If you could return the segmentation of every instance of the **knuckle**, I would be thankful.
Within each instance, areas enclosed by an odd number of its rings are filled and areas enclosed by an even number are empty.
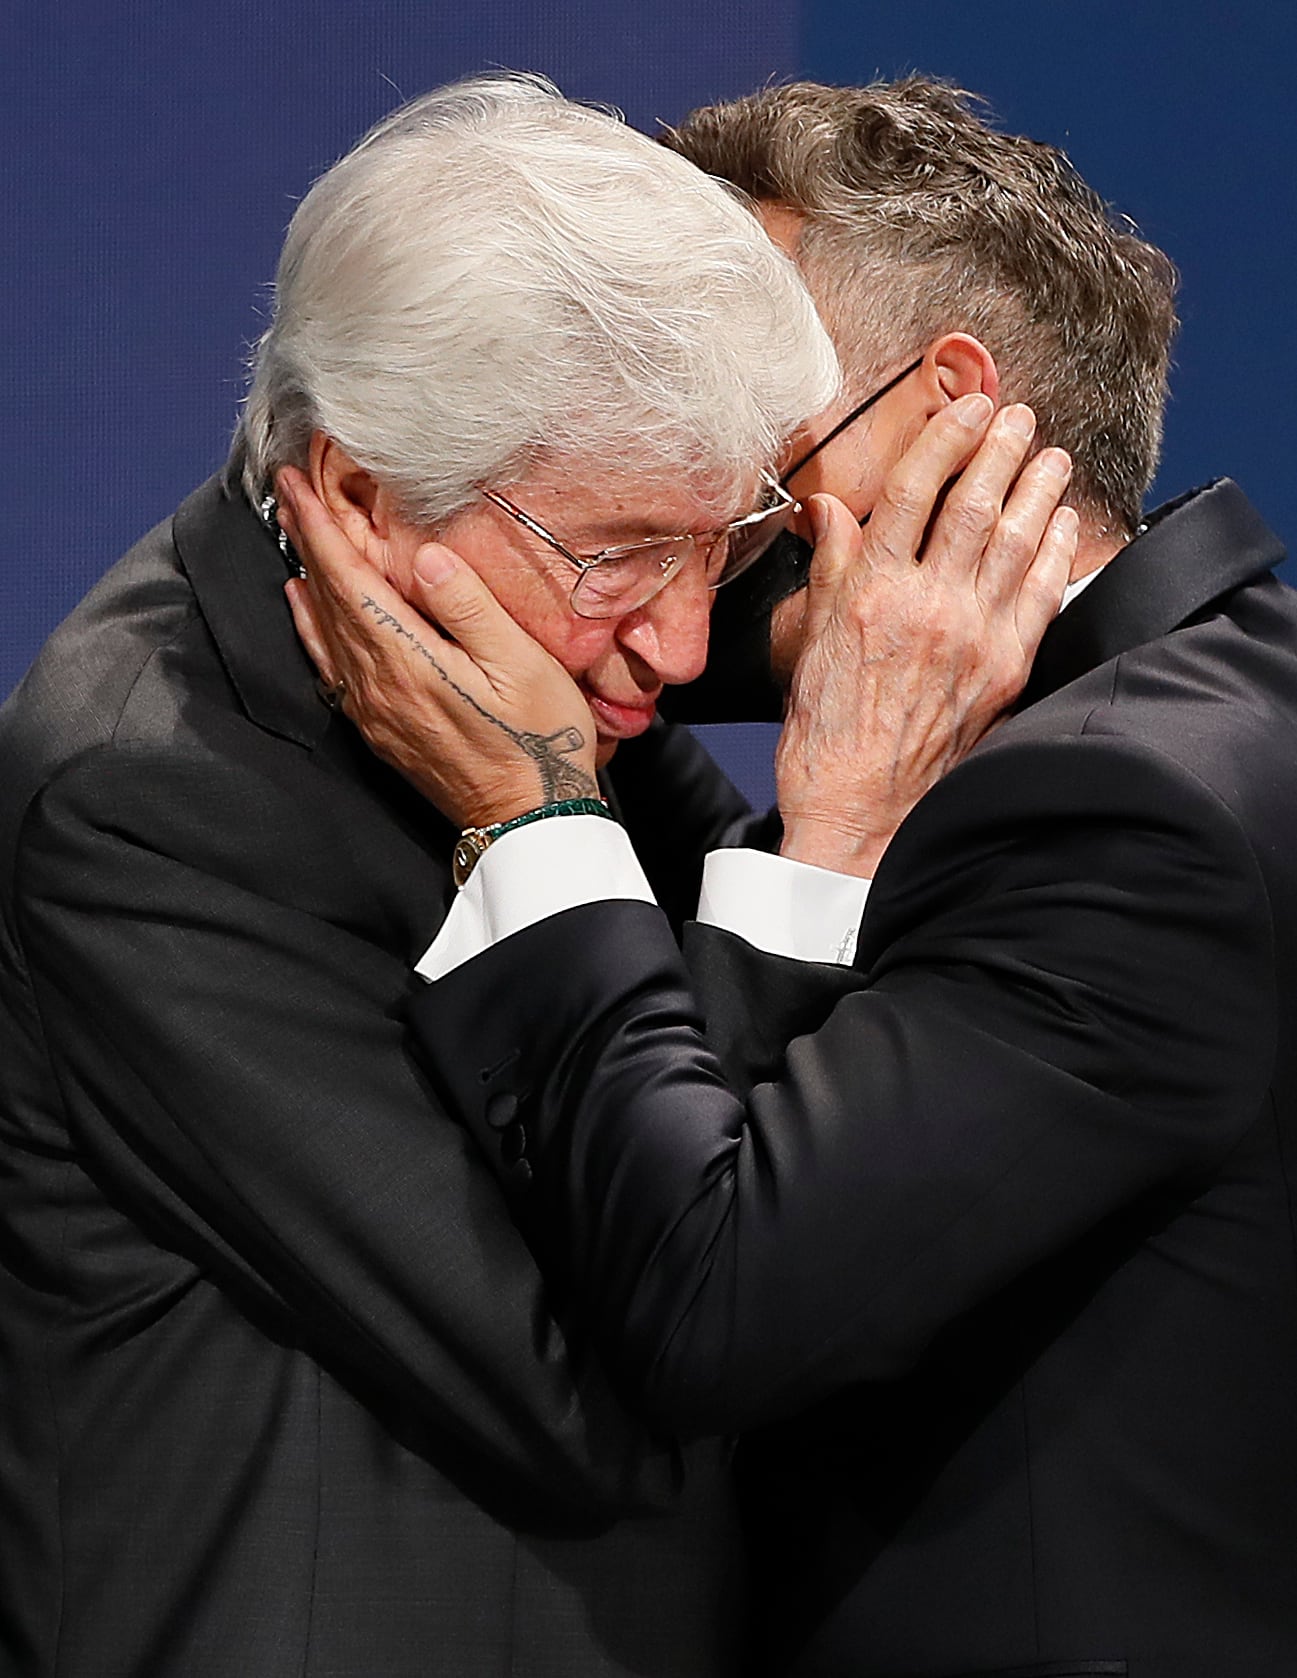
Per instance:
[[[926,496],[919,485],[907,477],[888,479],[879,498],[879,505],[885,513],[905,522],[909,522],[925,516],[930,506],[930,497]]]
[[[995,525],[995,545],[1013,554],[1030,555],[1036,552],[1039,532],[1030,519],[1019,511],[1002,513]]]
[[[979,484],[952,493],[947,499],[946,508],[950,521],[957,531],[971,535],[985,536],[995,527],[999,509],[987,490]]]

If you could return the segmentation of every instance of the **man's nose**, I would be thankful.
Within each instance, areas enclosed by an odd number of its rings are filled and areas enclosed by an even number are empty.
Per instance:
[[[712,594],[700,556],[695,555],[655,597],[622,620],[617,639],[652,669],[661,682],[672,685],[688,682],[700,675],[705,665]]]

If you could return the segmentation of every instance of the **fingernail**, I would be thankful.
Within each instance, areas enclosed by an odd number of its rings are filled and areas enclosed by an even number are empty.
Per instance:
[[[1008,406],[1003,412],[1003,425],[1020,438],[1029,439],[1035,434],[1036,424],[1034,413],[1030,408],[1020,404]]]
[[[819,496],[813,496],[807,503],[807,509],[810,519],[814,546],[818,547],[828,535],[830,522],[829,509]]]
[[[1040,458],[1042,463],[1052,476],[1065,483],[1069,480],[1072,474],[1072,461],[1070,455],[1062,449],[1052,447],[1042,451]]]
[[[959,423],[971,430],[980,429],[988,420],[993,410],[994,405],[989,397],[983,393],[975,393],[960,398],[954,405]]]
[[[429,545],[418,550],[413,563],[414,574],[425,584],[432,585],[445,580],[455,569],[455,558],[446,548],[439,545]]]

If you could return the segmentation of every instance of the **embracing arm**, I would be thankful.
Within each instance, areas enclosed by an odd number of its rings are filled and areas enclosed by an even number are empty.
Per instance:
[[[536,1093],[541,1138],[538,1205],[555,1183],[580,1181],[581,1193],[557,1197],[554,1215],[581,1250],[563,1269],[583,1287],[610,1288],[595,1308],[611,1346],[620,1322],[641,1336],[623,1366],[658,1371],[653,1305],[646,1317],[638,1287],[678,1221],[690,1293],[691,1238],[701,1229],[720,1260],[718,1288],[728,1285],[720,1229],[735,1159],[754,1159],[757,1202],[769,1193],[764,1165],[798,1129],[745,1130],[745,1115],[701,1045],[697,1015],[660,912],[649,904],[583,907],[505,940],[429,991],[418,1007],[439,1090],[455,1110],[472,1116],[508,1181],[532,1175],[529,1122],[518,1111]],[[896,471],[864,537],[843,506],[821,498],[809,608],[810,648],[798,667],[797,687],[812,700],[781,744],[781,802],[793,822],[787,849],[865,876],[912,805],[1000,714],[1020,689],[1036,641],[1058,604],[1075,540],[1075,515],[1054,510],[1067,476],[1047,450],[1018,475],[1026,445],[1019,430],[994,423],[957,484],[948,484],[987,424],[957,403],[935,417]],[[373,746],[457,822],[506,819],[543,793],[516,752],[502,752],[492,719],[518,705],[548,739],[567,715],[573,735],[588,725],[580,696],[544,652],[519,632],[477,578],[442,548],[415,566],[422,617],[375,578],[290,480],[284,486],[295,539],[307,554],[309,582],[291,588],[297,627],[328,683],[346,678],[345,707]],[[651,1108],[640,1144],[665,1138],[682,1119],[685,1150],[648,1159],[663,1188],[684,1190],[684,1205],[645,1193],[643,1223],[602,1240],[625,1196],[636,1197],[638,1180],[618,1174],[618,1123],[589,1148],[610,1172],[590,1172],[580,1129],[568,1154],[564,1115],[640,1114]],[[597,933],[606,924],[615,948],[623,924],[646,931],[651,971],[617,970]],[[573,1073],[604,1068],[606,1050],[618,1068],[613,1101],[568,1106],[584,1088]],[[506,836],[487,857],[523,856],[526,833],[568,825],[548,822]],[[723,1408],[677,1412],[671,1401],[659,1408],[694,1425],[730,1425]],[[601,1200],[593,1245],[575,1218],[588,1190]],[[640,1044],[669,1052],[642,1065],[622,1052]],[[762,1380],[747,1389],[749,1406],[769,1404]],[[472,1046],[473,1072],[462,1082],[463,1051]],[[416,642],[436,655],[432,680]],[[657,1013],[658,984],[667,984],[666,1016]],[[809,1228],[823,1224],[814,1206],[803,1214]]]
[[[1084,740],[1056,747],[998,748],[954,772],[901,834],[865,920],[866,972],[798,968],[711,931],[697,935],[708,959],[694,985],[650,906],[594,905],[527,929],[431,987],[415,1004],[415,1029],[425,1046],[470,1045],[445,1092],[497,1159],[523,1160],[507,1174],[531,1239],[585,1301],[610,1361],[653,1416],[683,1431],[747,1428],[797,1411],[841,1386],[902,1375],[947,1324],[1154,1190],[1188,1194],[1255,1120],[1273,1050],[1276,1010],[1262,959],[1270,935],[1259,873],[1232,816],[1196,785],[1139,748]],[[769,1057],[768,1032],[801,1029],[771,1077],[743,1097],[726,1083],[703,1035],[699,1006],[730,1018],[738,1044]],[[471,1018],[470,990],[485,981],[502,1000],[490,1019]],[[1078,779],[1096,782],[1102,757],[1103,800],[1077,801]],[[521,971],[546,974],[544,987],[520,987]]]

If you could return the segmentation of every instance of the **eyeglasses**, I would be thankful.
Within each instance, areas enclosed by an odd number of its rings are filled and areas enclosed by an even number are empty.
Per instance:
[[[920,357],[861,402],[809,450],[784,472],[780,481],[783,487],[824,448],[906,378],[923,365],[924,357]]]
[[[713,532],[686,533],[604,548],[590,555],[575,554],[534,518],[494,490],[481,489],[482,496],[551,548],[579,572],[569,602],[574,612],[585,619],[603,619],[622,616],[650,602],[696,554],[702,557],[708,587],[713,590],[734,579],[755,562],[801,507],[772,476],[762,473],[763,501],[759,509]]]

